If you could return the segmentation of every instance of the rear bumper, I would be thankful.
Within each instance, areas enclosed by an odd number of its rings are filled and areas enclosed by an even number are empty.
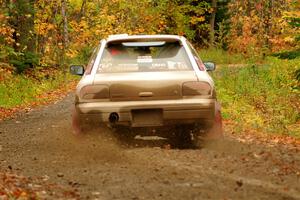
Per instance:
[[[162,125],[176,124],[181,123],[190,123],[213,120],[215,115],[216,103],[216,99],[182,99],[178,100],[163,100],[143,101],[109,102],[99,102],[79,103],[75,105],[77,112],[80,116],[80,120],[86,122],[105,123],[109,123],[109,118],[112,113],[117,113],[119,117],[117,124],[129,125],[130,126],[135,126],[133,122],[133,111],[138,110],[144,110],[153,109],[161,111],[161,117]],[[135,127],[139,127],[138,125]]]

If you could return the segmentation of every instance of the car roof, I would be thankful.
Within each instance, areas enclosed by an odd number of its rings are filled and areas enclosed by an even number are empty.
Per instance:
[[[129,42],[140,41],[157,41],[161,40],[168,41],[183,41],[181,40],[185,37],[182,36],[174,35],[159,34],[161,35],[135,35],[121,34],[117,34],[115,35],[111,35],[105,40],[109,43],[111,43],[123,41]]]

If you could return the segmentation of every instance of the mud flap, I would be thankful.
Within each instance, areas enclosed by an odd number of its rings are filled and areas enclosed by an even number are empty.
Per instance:
[[[79,116],[76,110],[75,105],[72,109],[72,131],[74,135],[78,135],[82,133],[82,130],[81,129]]]
[[[207,131],[207,139],[222,139],[223,137],[223,128],[222,119],[221,110],[221,106],[219,102],[216,102],[215,105],[215,117],[212,125]]]

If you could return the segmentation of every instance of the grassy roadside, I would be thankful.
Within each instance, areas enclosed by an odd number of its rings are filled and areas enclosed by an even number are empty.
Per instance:
[[[38,105],[46,104],[60,98],[73,89],[75,85],[76,77],[72,76],[68,74],[65,76],[62,71],[54,69],[48,70],[31,71],[25,74],[17,75],[6,69],[0,67],[0,120],[4,118],[9,117],[20,110],[26,109],[26,108]]]
[[[234,128],[236,132],[241,132],[250,129],[275,134],[286,135],[300,138],[300,88],[299,81],[296,80],[294,73],[299,66],[300,60],[299,58],[291,60],[283,60],[272,57],[267,57],[263,60],[259,60],[256,64],[253,59],[245,59],[239,55],[234,55],[218,50],[203,50],[199,52],[203,60],[212,60],[219,64],[223,64],[217,71],[213,73],[218,92],[218,97],[222,103],[223,111],[223,116],[225,120],[231,120],[234,124]],[[238,64],[238,67],[230,65],[232,64]]]

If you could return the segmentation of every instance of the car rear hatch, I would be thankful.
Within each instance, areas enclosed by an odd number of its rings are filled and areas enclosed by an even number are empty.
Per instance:
[[[194,71],[177,71],[175,72],[137,72],[115,73],[104,73],[95,75],[94,84],[98,85],[104,84],[109,86],[109,97],[111,101],[126,101],[149,100],[159,100],[178,99],[182,98],[182,83],[192,81],[197,81],[197,77]]]

